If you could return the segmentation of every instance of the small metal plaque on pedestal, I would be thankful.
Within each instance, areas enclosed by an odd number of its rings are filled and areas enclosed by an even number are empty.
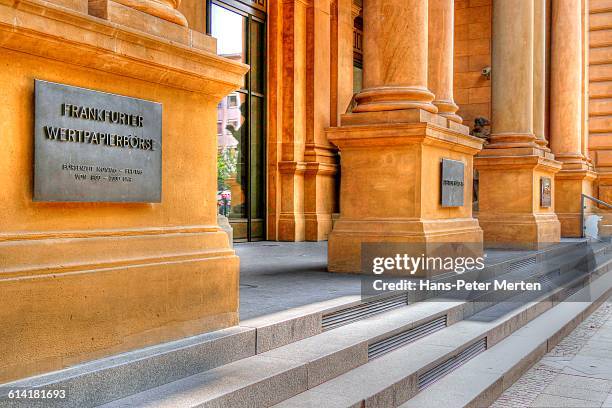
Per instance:
[[[34,200],[58,202],[143,202],[152,203],[161,202],[162,170],[162,105],[154,102],[55,83],[35,80],[34,162]]]
[[[442,207],[458,207],[464,205],[464,172],[465,166],[463,162],[444,158],[441,163],[441,203]]]
[[[540,177],[540,188],[541,192],[540,201],[540,207],[547,208],[551,207],[551,196],[552,194],[551,179],[547,177]]]

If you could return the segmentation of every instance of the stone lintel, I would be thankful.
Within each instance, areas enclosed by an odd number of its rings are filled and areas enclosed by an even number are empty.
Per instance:
[[[368,112],[348,113],[341,116],[341,126],[383,125],[396,124],[417,123],[429,123],[453,130],[462,134],[469,135],[469,127],[456,122],[444,116],[421,109],[403,109],[399,110],[393,110]]]
[[[590,169],[568,169],[564,167],[554,176],[558,179],[563,179],[570,180],[568,179],[581,180],[587,180],[591,181],[597,179],[597,173]]]
[[[355,126],[345,126],[327,129],[328,139],[341,148],[367,148],[373,146],[395,146],[421,144],[436,145],[452,151],[464,152],[473,155],[481,150],[483,143],[482,139],[426,122],[416,122],[418,123],[378,124]]]
[[[544,148],[536,144],[532,146],[516,147],[497,148],[493,148],[488,143],[483,150],[478,154],[479,157],[484,156],[500,157],[507,156],[521,157],[526,156],[540,156],[549,159],[555,159],[555,157],[548,148]]]
[[[562,163],[552,159],[537,155],[521,156],[483,156],[479,155],[474,158],[475,169],[481,170],[516,169],[522,169],[545,170],[549,171],[554,174],[560,171],[562,167]]]

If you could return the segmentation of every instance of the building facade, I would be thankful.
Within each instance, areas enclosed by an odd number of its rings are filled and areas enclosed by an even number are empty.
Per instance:
[[[325,135],[325,128],[339,126],[341,115],[351,110],[353,97],[362,89],[364,77],[362,55],[368,37],[364,25],[363,5],[360,1],[332,2],[301,2],[260,4],[255,8],[265,23],[267,43],[260,43],[266,75],[264,155],[250,161],[265,167],[263,180],[243,175],[242,190],[266,195],[250,199],[258,209],[265,208],[266,219],[262,227],[259,211],[255,216],[258,233],[249,235],[241,232],[234,236],[240,239],[264,239],[290,241],[326,240],[340,212],[339,150]],[[575,4],[540,1],[533,6],[533,26],[524,32],[511,32],[507,34],[513,40],[529,35],[528,43],[533,43],[533,55],[528,62],[533,73],[531,101],[533,112],[521,132],[537,134],[546,152],[564,159],[564,171],[556,178],[576,192],[577,174],[583,171],[580,191],[604,198],[607,190],[605,158],[605,141],[607,129],[605,59],[608,11],[606,2],[581,2],[579,23]],[[495,23],[493,1],[453,1],[453,27],[449,35],[453,43],[452,78],[453,97],[461,123],[473,129],[477,118],[484,119],[484,134],[495,133],[495,109],[492,105],[496,72],[508,70],[499,86],[509,90],[508,77],[525,68],[525,63],[512,67],[507,61],[509,51],[498,44],[500,58],[496,68],[492,61],[495,27],[501,38],[504,21]],[[560,198],[566,196],[558,189],[560,206],[556,212],[563,228],[562,236],[576,236],[580,234],[578,223],[579,200],[572,196],[569,204]],[[554,97],[566,91],[568,71],[577,76],[573,80],[581,83],[581,98],[576,97],[578,86],[574,84],[574,92],[564,100]],[[553,134],[560,140],[566,138],[570,119],[573,127],[571,132],[584,135],[570,145],[550,141]],[[213,10],[221,7],[236,13],[250,8],[242,3],[214,3]],[[577,30],[571,40],[561,28],[563,24],[580,24],[580,39]],[[577,105],[572,107],[573,115],[567,115],[569,99],[580,102],[581,121],[576,120]],[[230,218],[230,222],[238,232],[243,231],[244,215]],[[568,60],[568,41],[572,44],[572,66],[559,62]],[[498,126],[508,114],[505,106],[497,119]],[[236,207],[242,206],[243,193],[237,192]],[[568,11],[560,7],[573,7],[570,21],[566,22]],[[429,33],[440,31],[431,19]],[[439,46],[433,42],[429,46],[429,57]],[[518,103],[512,99],[504,102],[513,104]]]
[[[0,294],[11,300],[0,312],[0,322],[12,334],[0,337],[0,383],[132,349],[234,325],[238,322],[238,260],[215,216],[227,216],[236,240],[329,241],[329,271],[358,272],[362,242],[469,242],[481,245],[537,247],[582,235],[582,194],[612,203],[612,0],[171,0],[0,0],[0,86],[6,97],[0,109],[5,131],[0,156],[8,169],[0,175]],[[163,106],[162,200],[157,203],[33,202],[34,83],[37,79],[157,102]],[[459,199],[447,204],[441,195],[445,183],[462,189]],[[444,179],[444,165],[450,161],[462,171],[459,179]]]

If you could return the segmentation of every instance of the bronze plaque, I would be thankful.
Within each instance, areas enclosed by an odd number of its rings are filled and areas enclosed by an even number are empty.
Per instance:
[[[464,170],[465,166],[463,162],[444,158],[441,163],[441,203],[442,207],[456,207],[464,205]]]
[[[541,177],[540,180],[541,197],[540,198],[540,206],[548,209],[551,205],[551,198],[552,192],[551,179],[547,177]]]
[[[35,80],[34,174],[34,201],[69,202],[161,202],[162,170],[162,105],[154,102],[55,83]]]

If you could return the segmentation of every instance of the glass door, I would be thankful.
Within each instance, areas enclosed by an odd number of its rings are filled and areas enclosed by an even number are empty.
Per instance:
[[[214,1],[209,6],[209,27],[211,35],[217,39],[218,54],[230,59],[248,64],[251,68],[245,80],[244,87],[224,98],[218,106],[217,126],[218,148],[218,192],[217,197],[219,213],[227,216],[234,231],[234,239],[238,241],[265,240],[265,121],[265,23],[260,11],[255,11],[259,16],[250,14],[248,8],[237,3],[228,4]]]

